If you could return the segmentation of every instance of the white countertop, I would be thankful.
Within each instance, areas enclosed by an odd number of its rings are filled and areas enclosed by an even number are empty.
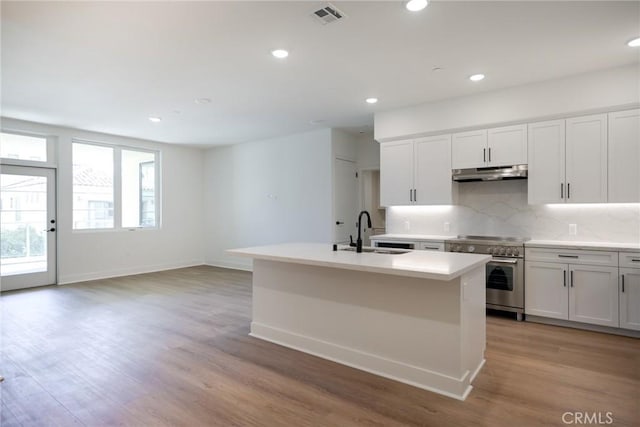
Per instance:
[[[414,234],[382,234],[380,235],[375,235],[370,237],[370,240],[391,240],[414,241],[432,241],[442,242],[450,239],[458,237],[456,236],[430,235]]]
[[[356,253],[349,251],[332,251],[332,246],[328,244],[302,243],[283,244],[226,250],[228,254],[259,259],[277,261],[378,273],[447,281],[457,278],[463,274],[483,265],[492,258],[488,255],[466,254],[429,251],[413,251],[403,254]]]
[[[525,247],[556,248],[589,249],[587,250],[612,250],[623,251],[627,250],[632,251],[640,251],[640,243],[629,243],[607,242],[592,242],[570,241],[548,240],[543,240],[533,239],[525,242]]]

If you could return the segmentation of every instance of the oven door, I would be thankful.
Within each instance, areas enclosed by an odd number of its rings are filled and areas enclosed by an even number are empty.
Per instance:
[[[490,262],[486,264],[486,300],[487,304],[524,309],[524,284],[523,260],[510,258],[493,258]]]

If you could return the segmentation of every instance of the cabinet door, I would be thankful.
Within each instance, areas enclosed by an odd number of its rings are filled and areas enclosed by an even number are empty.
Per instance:
[[[567,119],[566,124],[566,172],[567,194],[566,201],[570,203],[584,203],[607,202],[607,116],[603,114]]]
[[[452,188],[458,183],[453,183],[451,172],[451,135],[443,135],[441,136],[418,139],[414,141],[414,150],[415,158],[414,169],[415,177],[414,181],[416,190],[414,203],[420,205],[453,204],[454,193]]]
[[[566,195],[565,174],[565,120],[559,120],[528,124],[528,204],[563,203]]]
[[[527,164],[527,125],[518,125],[505,127],[488,129],[488,145],[487,160],[488,166],[505,166]]]
[[[531,262],[525,261],[525,314],[568,320],[568,312],[568,264],[537,262]]]
[[[469,131],[452,135],[452,169],[461,169],[481,167],[485,167],[487,163],[487,130]]]
[[[587,265],[569,265],[570,274],[569,305],[569,320],[613,327],[619,327],[618,302],[618,267],[591,266]]]
[[[640,202],[640,155],[640,109],[610,113],[608,117],[608,127],[609,131],[608,146],[608,202],[616,203],[625,202]]]
[[[620,327],[627,329],[640,330],[640,269],[621,268],[620,271]]]
[[[413,140],[393,142],[380,144],[380,202],[382,206],[407,205],[412,204],[413,194],[412,196],[414,174],[413,169]]]

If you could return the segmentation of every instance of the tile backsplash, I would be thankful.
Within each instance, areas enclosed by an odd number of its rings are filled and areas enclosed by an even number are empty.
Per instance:
[[[458,204],[454,206],[400,206],[387,208],[386,233],[435,234],[451,234],[517,236],[554,240],[635,243],[640,243],[640,204],[598,204],[528,205],[527,200],[527,180],[513,180],[509,181],[460,183]],[[450,232],[445,232],[444,223],[450,223]],[[575,224],[575,234],[569,230],[571,224]]]

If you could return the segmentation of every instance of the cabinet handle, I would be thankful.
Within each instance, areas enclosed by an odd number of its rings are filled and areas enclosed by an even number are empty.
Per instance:
[[[417,191],[415,188],[413,191],[413,196],[414,202],[417,202]]]
[[[567,183],[567,199],[570,199],[570,183]]]
[[[441,248],[437,247],[424,246],[423,249],[426,250],[438,250]]]
[[[483,162],[486,162],[486,149],[487,148],[483,149]]]
[[[577,259],[580,257],[577,255],[570,255],[558,254],[558,257],[561,258],[572,258]]]
[[[572,287],[574,286],[573,275],[573,271],[571,271],[570,274],[570,286]]]
[[[561,199],[564,199],[564,183],[561,183]]]
[[[488,151],[488,161],[491,162],[491,149],[489,146]]]
[[[625,290],[625,283],[624,279],[625,277],[623,273],[621,276],[622,291],[624,294]]]
[[[631,259],[632,262],[640,262],[640,259]]]
[[[566,287],[567,285],[567,283],[566,270],[563,270],[563,277],[564,281],[563,286]]]
[[[412,189],[410,189],[409,192],[410,197],[410,201],[413,201],[413,196]]]

